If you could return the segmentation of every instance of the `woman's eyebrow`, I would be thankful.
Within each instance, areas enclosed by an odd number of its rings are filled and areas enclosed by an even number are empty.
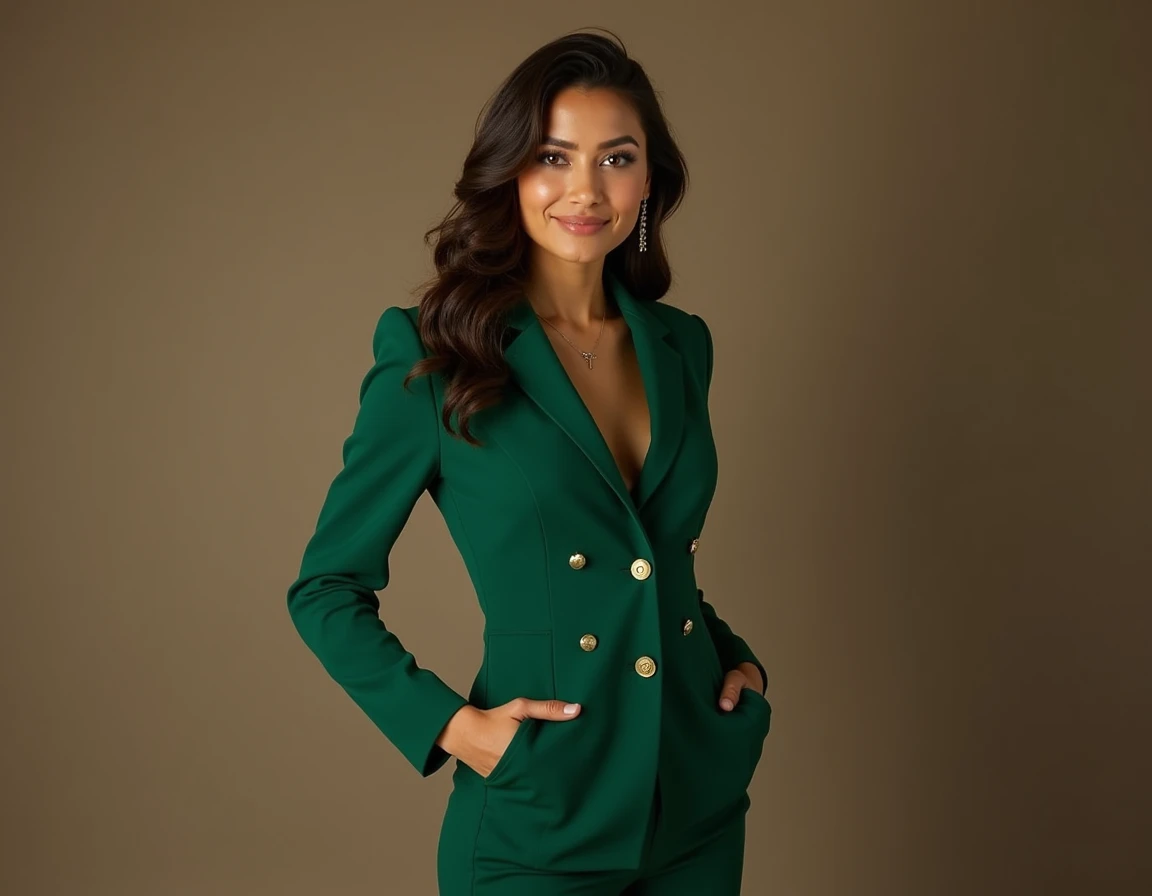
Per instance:
[[[596,149],[601,150],[628,143],[636,145],[639,149],[639,145],[635,138],[629,135],[625,135],[602,142]],[[567,149],[576,150],[579,148],[577,143],[572,142],[553,137],[546,137],[542,140],[542,144],[546,144],[555,145]]]

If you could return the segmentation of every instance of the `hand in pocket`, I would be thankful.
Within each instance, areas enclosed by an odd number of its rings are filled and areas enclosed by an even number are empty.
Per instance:
[[[474,708],[475,720],[468,728],[457,756],[483,777],[487,778],[507,750],[523,721],[528,718],[534,718],[552,721],[570,721],[580,714],[580,704],[567,704],[560,700],[537,700],[524,697],[519,697],[499,706],[484,710]],[[565,706],[573,708],[569,713],[565,711]]]

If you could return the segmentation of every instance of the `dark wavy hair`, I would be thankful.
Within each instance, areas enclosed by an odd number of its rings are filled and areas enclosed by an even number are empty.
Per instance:
[[[647,247],[640,254],[637,239],[629,238],[606,255],[605,266],[637,299],[655,301],[667,293],[672,280],[660,226],[679,206],[689,181],[686,163],[670,132],[654,88],[639,63],[629,57],[620,38],[606,28],[571,32],[537,49],[510,74],[484,106],[477,121],[473,143],[454,188],[456,202],[442,221],[424,234],[425,245],[432,245],[436,275],[419,286],[418,330],[429,355],[410,368],[404,386],[414,377],[442,370],[446,385],[441,422],[451,435],[451,417],[455,411],[461,438],[474,445],[482,444],[471,434],[468,417],[499,401],[511,376],[503,357],[504,315],[524,297],[531,240],[521,225],[517,178],[535,159],[554,97],[566,88],[612,89],[635,108],[645,133],[650,181],[647,214]]]

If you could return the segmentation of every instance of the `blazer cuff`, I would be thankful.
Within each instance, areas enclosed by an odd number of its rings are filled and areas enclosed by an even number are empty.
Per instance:
[[[450,687],[434,673],[426,669],[418,669],[413,674],[414,684],[420,685],[411,689],[419,692],[408,712],[401,711],[390,713],[389,738],[409,762],[425,778],[439,770],[452,756],[435,742],[449,721],[469,700]]]

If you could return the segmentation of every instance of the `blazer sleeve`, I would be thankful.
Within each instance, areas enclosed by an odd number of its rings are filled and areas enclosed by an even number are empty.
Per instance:
[[[762,694],[766,695],[768,676],[764,666],[745,640],[734,632],[725,620],[718,615],[713,605],[705,600],[703,588],[697,590],[703,619],[716,646],[723,667],[726,671],[736,667],[739,662],[749,662],[757,666],[761,674],[763,685]],[[706,353],[706,390],[710,390],[713,366],[713,342],[709,327],[699,315],[692,314],[703,330]]]
[[[424,354],[417,330],[404,308],[395,305],[384,310],[376,325],[373,340],[374,362],[360,384],[358,413],[342,449],[343,466],[330,485],[302,558],[299,574],[287,591],[287,608],[298,633],[330,675],[413,766],[425,777],[441,768],[451,756],[434,742],[450,718],[469,701],[431,671],[423,668],[381,620],[377,595],[389,582],[389,553],[419,498],[440,473],[440,439],[435,402],[428,376],[415,377],[406,389],[401,383],[406,372]]]

